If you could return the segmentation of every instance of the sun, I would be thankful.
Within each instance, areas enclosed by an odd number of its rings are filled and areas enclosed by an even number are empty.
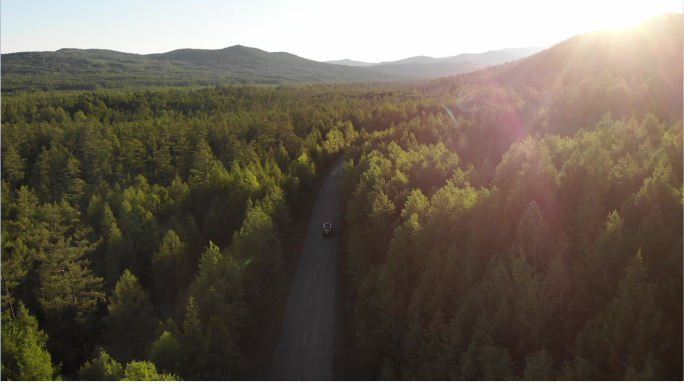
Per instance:
[[[644,17],[643,14],[639,14],[627,13],[629,14],[617,15],[612,19],[605,20],[605,25],[602,29],[616,30],[620,30],[629,28],[634,27],[650,17]]]
[[[602,12],[603,16],[600,21],[600,29],[620,30],[637,26],[642,22],[667,11],[659,9],[657,1],[652,5],[648,2],[643,2],[642,4],[634,5],[615,6],[615,4],[606,4],[603,6],[609,8]]]

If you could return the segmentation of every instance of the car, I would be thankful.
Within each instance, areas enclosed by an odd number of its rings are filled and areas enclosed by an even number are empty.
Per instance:
[[[333,233],[333,228],[331,223],[324,223],[323,225],[322,234],[325,235],[332,235]]]

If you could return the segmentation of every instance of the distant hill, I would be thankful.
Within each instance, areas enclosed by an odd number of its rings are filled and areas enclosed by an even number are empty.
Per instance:
[[[429,63],[417,62],[413,62],[398,64],[386,64],[370,67],[369,69],[381,71],[387,73],[391,73],[398,77],[413,77],[426,79],[444,77],[454,75],[461,73],[470,72],[487,67],[487,65],[480,62],[466,61],[460,62],[435,62]]]
[[[587,76],[597,79],[605,72],[610,72],[612,78],[621,77],[632,86],[636,84],[646,84],[640,91],[673,95],[669,100],[659,100],[657,105],[668,105],[674,111],[682,111],[682,105],[674,100],[682,100],[683,68],[683,47],[684,14],[666,14],[646,21],[636,27],[619,31],[605,30],[586,33],[572,37],[530,57],[499,68],[495,68],[482,72],[494,74],[500,83],[525,84],[540,89],[547,85],[549,74],[558,74],[563,85],[573,81],[579,82]],[[610,88],[618,86],[610,84]],[[681,112],[674,114],[681,116]]]
[[[520,59],[521,58],[532,55],[547,48],[545,47],[529,47],[525,48],[513,48],[489,51],[482,53],[465,53],[453,56],[437,58],[426,56],[416,56],[394,61],[375,63],[369,63],[350,60],[349,59],[334,61],[328,61],[328,63],[352,66],[372,66],[379,67],[388,65],[407,64],[428,64],[449,62],[453,63],[469,61],[482,64],[491,65],[496,65]]]
[[[684,14],[666,14],[646,21],[636,27],[618,31],[606,30],[590,32],[574,36],[522,60],[477,71],[455,79],[446,81],[442,79],[433,81],[431,87],[443,82],[489,82],[514,86],[523,85],[540,91],[561,88],[570,83],[578,84],[576,92],[585,92],[589,95],[599,92],[623,92],[622,82],[640,93],[643,100],[652,100],[661,109],[660,114],[680,119],[684,110],[682,105],[684,76],[683,62],[684,44],[682,33],[684,29]],[[600,87],[583,88],[582,81],[586,78],[586,84],[600,83]]]
[[[502,49],[494,52],[500,52],[509,53],[514,55],[520,58],[530,56],[548,48],[549,47],[527,47],[525,48],[512,48]]]
[[[288,53],[270,53],[257,49],[239,45],[217,50],[183,49],[160,54],[140,55],[104,50],[63,49],[55,52],[23,52],[2,55],[2,92],[26,89],[91,89],[99,87],[114,88],[129,86],[180,86],[237,83],[278,84],[285,83],[318,82],[397,80],[397,75],[378,71],[365,71],[357,68],[327,64],[305,59]]]
[[[379,66],[389,65],[408,64],[427,64],[436,63],[440,62],[440,59],[427,56],[421,56],[417,56],[411,57],[404,59],[388,62],[382,62],[374,65]]]
[[[238,83],[272,84],[293,83],[375,81],[418,79],[427,79],[458,74],[482,68],[487,65],[469,62],[432,65],[355,67],[318,62],[283,52],[270,53],[259,49],[238,45],[218,50],[182,49],[160,54],[139,55],[99,49],[63,49],[53,52],[23,52],[2,55],[2,92],[9,92],[27,89],[40,89],[44,90],[114,88],[133,86],[173,86],[212,85]]]
[[[466,53],[450,57],[446,57],[438,60],[444,62],[459,62],[468,61],[484,63],[490,65],[495,65],[502,64],[507,62],[514,61],[541,51],[546,48],[539,47],[535,48],[517,48],[505,50],[494,50],[478,54]]]
[[[355,66],[364,67],[376,65],[375,63],[370,63],[358,61],[356,61],[348,59],[342,59],[344,60],[326,61],[324,63],[333,64],[351,66]]]
[[[642,82],[650,76],[668,76],[667,83],[682,90],[682,64],[684,16],[680,14],[667,14],[647,20],[637,27],[619,31],[605,30],[586,33],[569,38],[542,52],[507,67],[501,75],[510,81],[525,82],[531,85],[542,85],[548,73],[558,73],[564,82],[572,80],[580,80],[587,75],[598,77],[605,71],[611,72],[612,76],[622,76],[627,81],[637,81]]]

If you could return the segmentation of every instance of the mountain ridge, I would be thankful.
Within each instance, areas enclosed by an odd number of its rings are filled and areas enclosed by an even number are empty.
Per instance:
[[[327,82],[384,81],[439,78],[479,69],[487,65],[472,62],[448,63],[432,63],[405,67],[389,66],[357,67],[320,62],[308,59],[286,52],[267,52],[257,48],[237,45],[216,50],[184,48],[163,53],[141,55],[102,49],[78,49],[68,48],[46,52],[23,52],[2,54],[2,92],[9,92],[31,89],[54,90],[77,89],[116,88],[131,86],[174,86],[234,84],[271,84]]]
[[[423,55],[415,56],[394,61],[386,61],[378,63],[362,62],[348,59],[329,61],[324,62],[328,63],[352,66],[377,66],[398,64],[421,63],[425,64],[443,62],[461,62],[465,61],[482,62],[489,65],[501,64],[512,60],[516,60],[539,52],[549,47],[523,47],[521,48],[509,48],[497,50],[492,50],[480,53],[462,53],[452,56],[441,57],[437,58]]]

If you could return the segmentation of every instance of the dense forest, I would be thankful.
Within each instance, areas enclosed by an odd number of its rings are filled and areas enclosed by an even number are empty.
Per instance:
[[[85,90],[109,89],[127,87],[209,86],[235,84],[269,84],[367,81],[421,79],[428,79],[458,74],[486,67],[488,63],[480,61],[476,54],[470,61],[398,64],[381,65],[365,68],[329,64],[306,59],[284,52],[266,52],[259,49],[237,45],[217,50],[182,49],[160,54],[139,55],[107,50],[62,49],[54,52],[23,52],[2,54],[2,93],[14,93],[22,91]],[[521,55],[502,54],[503,57],[482,57],[504,62],[506,58],[517,58]]]
[[[370,93],[361,86],[350,92],[332,87],[308,88],[260,88],[248,86],[190,90],[27,94],[2,100],[2,224],[3,379],[41,379],[62,373],[64,378],[104,379],[128,377],[132,361],[149,363],[131,372],[151,370],[185,379],[241,379],[250,368],[241,353],[241,335],[262,324],[261,314],[276,287],[270,285],[283,262],[282,237],[291,218],[290,208],[302,206],[319,172],[358,135],[349,120],[360,120],[371,107],[358,95]]]
[[[261,327],[277,286],[285,257],[283,242],[294,215],[309,202],[322,171],[344,154],[346,203],[342,284],[348,342],[337,351],[343,378],[373,380],[499,380],[682,379],[682,201],[683,197],[682,68],[682,15],[665,15],[627,32],[597,32],[573,37],[527,59],[466,74],[420,83],[358,83],[276,87],[229,85],[198,89],[162,89],[17,92],[2,97],[2,380],[76,379],[93,380],[225,380],[254,378],[253,365],[243,353]]]
[[[612,42],[610,32],[577,36],[527,60],[470,75],[436,81],[425,86],[423,93],[443,102],[440,113],[401,116],[388,128],[362,134],[353,160],[346,163],[348,290],[354,305],[350,315],[354,352],[345,371],[354,379],[408,380],[611,380],[682,379],[682,35],[682,16],[675,15],[654,20],[621,39],[647,45],[654,53],[648,63],[625,72],[619,55],[638,55],[625,49],[593,51],[592,63],[559,60],[565,52],[575,52],[584,61],[587,45],[596,49],[597,37]],[[554,72],[559,63],[565,72]]]

